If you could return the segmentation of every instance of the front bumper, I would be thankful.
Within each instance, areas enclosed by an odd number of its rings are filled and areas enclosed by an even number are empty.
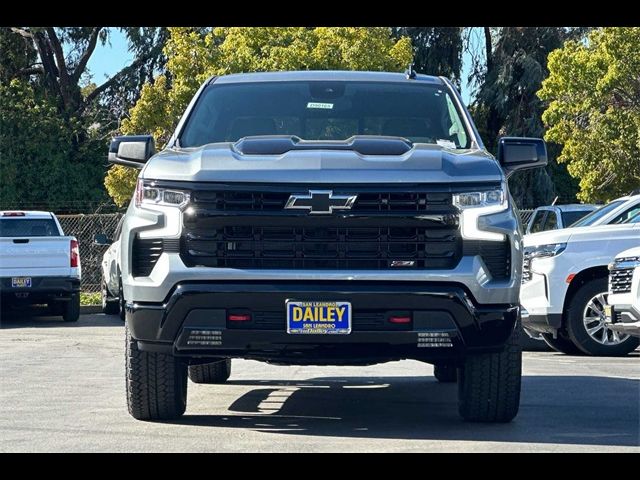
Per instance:
[[[617,332],[634,336],[640,337],[640,312],[638,308],[633,305],[615,304],[606,307],[606,312],[607,318],[606,323],[608,328]]]
[[[80,279],[76,277],[32,277],[32,286],[27,288],[23,287],[19,288],[12,287],[12,277],[0,278],[0,294],[4,302],[15,302],[36,303],[41,301],[60,300],[68,300],[75,293],[80,293]]]
[[[438,359],[461,360],[470,351],[500,351],[513,331],[519,315],[519,306],[510,304],[478,306],[464,287],[458,284],[413,282],[386,284],[375,282],[269,282],[185,282],[177,285],[164,303],[128,303],[126,315],[131,333],[143,350],[160,351],[186,357],[241,357],[293,364],[365,364],[405,358],[433,361]],[[347,335],[290,335],[286,333],[285,302],[288,298],[309,301],[350,301],[353,309],[353,331]],[[411,316],[411,324],[395,325],[384,321],[389,312],[402,312]],[[227,313],[240,312],[251,314],[252,321],[237,325],[227,321]],[[204,344],[196,344],[189,339],[204,336],[210,340]]]

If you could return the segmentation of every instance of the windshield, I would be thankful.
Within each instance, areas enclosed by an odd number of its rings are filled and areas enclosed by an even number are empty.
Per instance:
[[[575,210],[573,211],[565,211],[561,213],[562,219],[565,226],[571,225],[579,220],[589,213],[594,210]]]
[[[26,237],[49,236],[59,236],[59,234],[57,226],[53,219],[27,219],[5,218],[0,220],[0,237]]]
[[[293,81],[289,82],[266,82],[212,85],[206,88],[198,100],[181,134],[179,142],[181,147],[194,147],[217,142],[234,142],[246,136],[265,135],[294,135],[306,140],[345,140],[355,135],[397,136],[406,138],[415,143],[437,143],[446,148],[469,148],[470,137],[454,102],[445,87],[423,83],[326,81]]]
[[[601,218],[606,215],[619,206],[625,202],[624,200],[617,200],[610,203],[598,209],[587,215],[577,222],[569,226],[576,227],[588,226],[592,225]]]

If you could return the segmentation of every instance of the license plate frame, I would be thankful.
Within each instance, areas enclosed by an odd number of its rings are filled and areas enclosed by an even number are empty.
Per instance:
[[[287,333],[297,335],[347,335],[351,333],[352,327],[352,319],[353,313],[351,303],[347,301],[310,301],[287,299],[285,303],[287,327]]]
[[[32,286],[32,278],[30,277],[12,277],[11,284],[12,288],[31,288]]]

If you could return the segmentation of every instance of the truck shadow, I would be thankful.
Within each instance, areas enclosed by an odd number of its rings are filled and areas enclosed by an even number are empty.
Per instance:
[[[248,385],[256,387],[240,397],[229,406],[230,415],[186,415],[175,424],[248,429],[280,434],[385,439],[427,439],[556,444],[638,446],[640,442],[639,425],[640,380],[589,376],[524,376],[520,413],[511,424],[475,424],[463,422],[457,414],[457,386],[453,384],[438,384],[433,377],[343,378],[316,378],[301,382],[277,381],[229,381],[229,385]],[[205,386],[213,391],[226,386]]]

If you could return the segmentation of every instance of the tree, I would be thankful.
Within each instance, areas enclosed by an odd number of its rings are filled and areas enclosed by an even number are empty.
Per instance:
[[[27,28],[0,28],[0,171],[0,204],[8,207],[25,206],[53,209],[104,202],[108,200],[102,181],[107,140],[118,126],[118,119],[136,100],[139,90],[137,85],[151,79],[164,63],[162,51],[166,29],[123,27],[129,41],[130,50],[135,54],[134,62],[100,84],[92,82],[87,67],[97,45],[108,41],[111,30],[103,27]]]
[[[463,41],[461,27],[394,27],[394,34],[399,38],[406,37],[410,38],[414,49],[413,65],[417,72],[432,75],[441,75],[449,78],[459,86],[461,77]]]
[[[182,28],[170,28],[170,36],[164,51],[167,58],[167,74],[144,86],[139,100],[122,123],[122,133],[152,133],[159,145],[166,143],[186,106],[202,82],[210,76],[241,72],[290,70],[323,70],[330,69],[403,71],[412,59],[411,40],[405,37],[394,39],[390,28],[332,27],[231,27],[207,29]],[[108,192],[119,205],[130,199],[137,172],[126,167],[113,166],[104,181]]]
[[[484,27],[483,32],[485,37],[484,68],[475,67],[473,79],[478,87],[472,108],[478,127],[489,150],[496,152],[498,138],[505,135],[541,137],[545,131],[541,118],[544,106],[536,94],[547,75],[547,59],[549,52],[561,47],[564,41],[581,35],[583,30],[558,27],[514,27],[494,28]],[[510,180],[510,189],[519,207],[534,207],[551,202],[556,195],[565,201],[574,198],[578,185],[554,159],[559,148],[549,144],[550,163],[547,168],[515,173]]]
[[[550,76],[543,82],[538,96],[549,103],[542,119],[549,128],[545,136],[547,140],[561,144],[562,148],[558,161],[567,165],[569,173],[580,180],[578,197],[585,201],[607,201],[640,187],[640,28],[616,28],[611,27],[592,31],[585,42],[570,41],[549,56]]]

